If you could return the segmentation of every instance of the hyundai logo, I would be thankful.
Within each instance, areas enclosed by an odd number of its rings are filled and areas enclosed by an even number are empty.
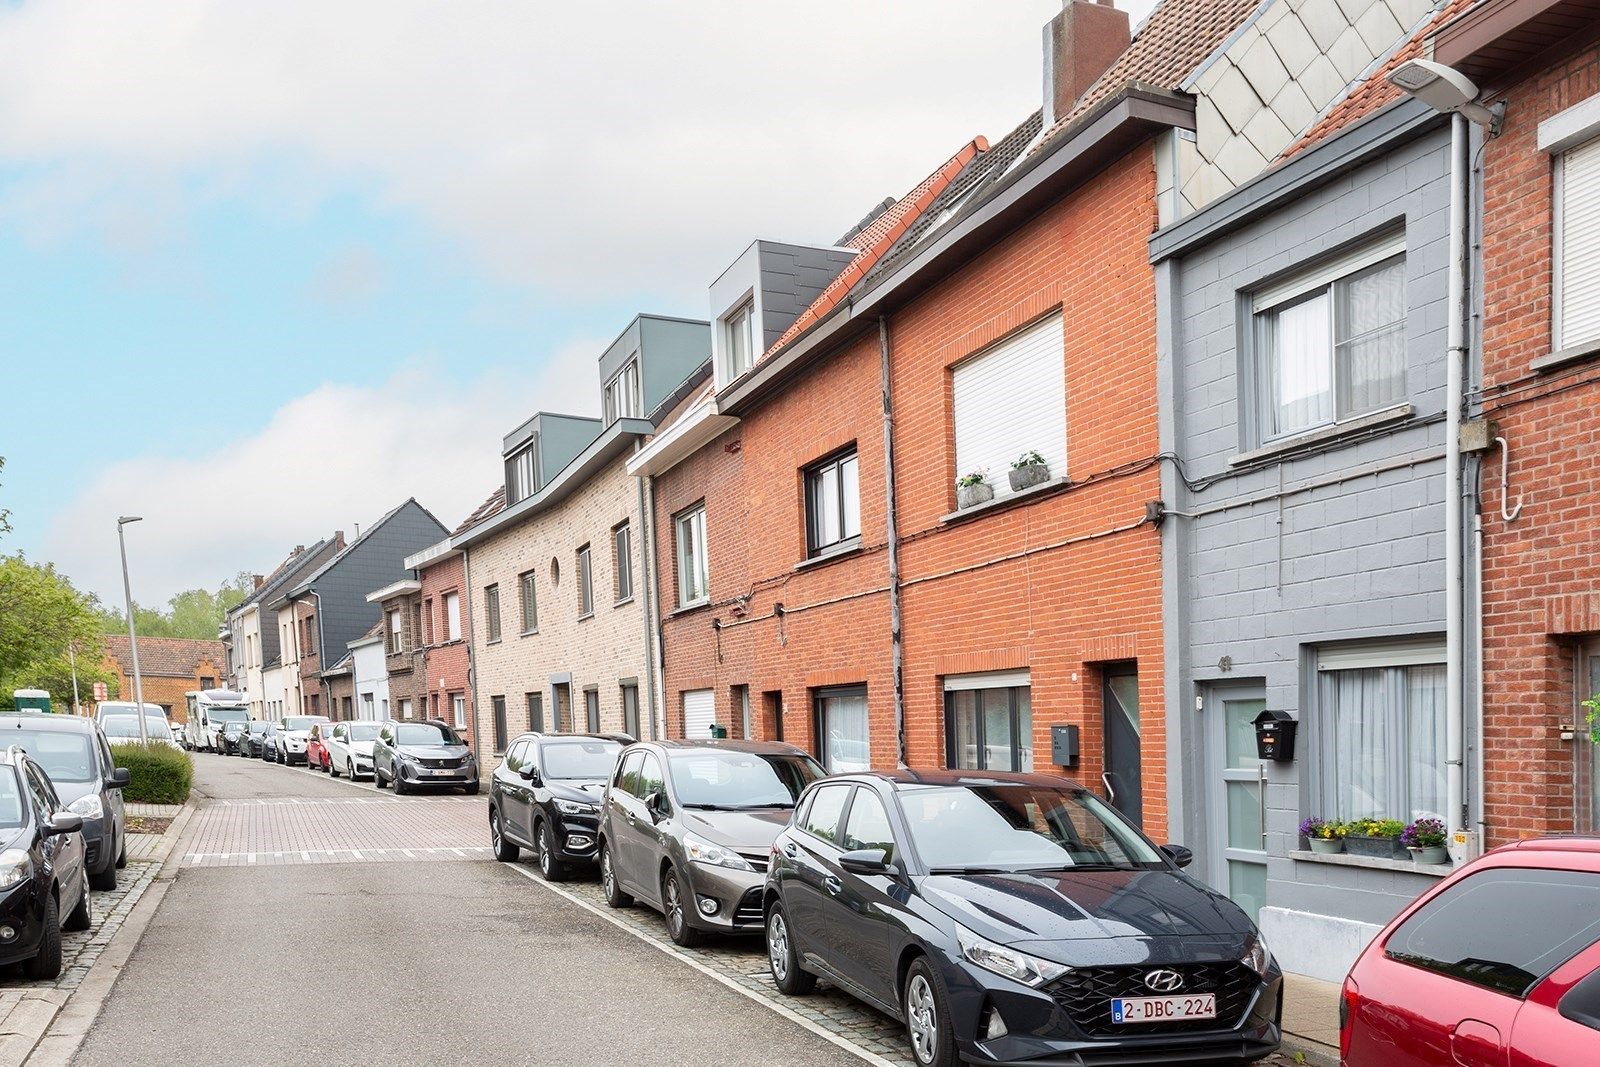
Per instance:
[[[1147,972],[1143,980],[1147,988],[1152,992],[1166,994],[1178,991],[1184,984],[1184,977],[1177,971],[1163,968]]]

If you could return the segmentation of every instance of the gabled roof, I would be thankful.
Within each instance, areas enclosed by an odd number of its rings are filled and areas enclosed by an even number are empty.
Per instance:
[[[465,532],[503,510],[505,506],[505,488],[503,484],[496,487],[489,497],[461,522],[451,533],[452,538]]]
[[[437,519],[412,496],[386,513],[351,542],[345,548],[329,559],[288,592],[288,597],[295,597],[308,590],[310,586],[372,536],[405,507],[414,504],[426,515],[437,523]],[[441,529],[443,524],[439,523]]]
[[[194,678],[201,663],[208,660],[219,671],[226,669],[225,651],[221,642],[217,640],[151,637],[140,637],[138,643],[141,676]],[[110,634],[102,636],[106,653],[117,662],[123,673],[131,676],[133,668],[129,638],[125,635]]]
[[[313,566],[326,561],[336,541],[330,538],[323,538],[308,548],[292,553],[273,570],[260,587],[227,614],[231,616],[246,607],[264,604],[279,591]]]

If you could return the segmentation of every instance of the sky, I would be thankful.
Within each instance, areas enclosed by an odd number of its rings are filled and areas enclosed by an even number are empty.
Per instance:
[[[410,496],[454,527],[500,480],[499,437],[537,409],[598,414],[597,357],[637,311],[707,317],[707,284],[754,238],[831,243],[883,197],[902,194],[975,134],[996,140],[1039,105],[1042,28],[1061,0],[811,0],[803,5],[698,0],[692,4],[274,0],[25,0],[0,7],[0,457],[0,500],[15,528],[0,547],[54,562],[82,588],[121,603],[115,517],[142,515],[126,532],[136,600],[158,604],[177,591],[271,568],[295,545],[367,524]],[[1138,22],[1155,0],[1117,0]]]

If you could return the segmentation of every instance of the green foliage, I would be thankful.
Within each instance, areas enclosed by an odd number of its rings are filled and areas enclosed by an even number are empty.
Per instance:
[[[164,744],[125,743],[111,746],[116,766],[129,769],[131,782],[123,791],[124,799],[128,801],[161,804],[179,804],[187,800],[192,786],[193,768],[192,759],[188,753]]]
[[[253,580],[249,574],[241,572],[231,580],[221,583],[215,591],[196,588],[181,592],[170,598],[165,611],[134,603],[134,614],[137,631],[140,636],[209,639],[215,638],[229,610],[241,603],[254,589]],[[127,621],[123,610],[113,607],[101,611],[101,629],[107,633],[127,633]]]
[[[1399,838],[1406,828],[1406,824],[1398,820],[1390,819],[1368,819],[1353,820],[1348,824],[1348,834],[1354,836],[1386,838]]]
[[[1011,464],[1012,469],[1020,469],[1029,466],[1045,466],[1045,460],[1038,451],[1034,450],[1023,454]]]
[[[1586,724],[1588,728],[1588,738],[1592,743],[1600,744],[1600,693],[1580,703],[1586,710]]]
[[[75,650],[81,686],[101,678],[103,647],[93,598],[75,589],[51,564],[34,564],[20,554],[0,557],[0,710],[12,707],[12,690],[33,685],[50,691],[54,704],[71,706],[69,649]]]
[[[984,483],[987,479],[987,471],[980,469],[961,476],[957,481],[958,487],[966,488],[978,485]]]
[[[5,508],[0,508],[0,534],[9,533],[12,528],[9,521],[10,511]],[[0,456],[0,471],[3,471],[5,463],[5,457]]]

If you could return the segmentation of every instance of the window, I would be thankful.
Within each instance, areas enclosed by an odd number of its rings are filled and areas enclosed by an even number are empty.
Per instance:
[[[456,729],[465,729],[467,725],[467,720],[464,694],[456,693],[449,696],[452,712],[452,721]]]
[[[1403,234],[1360,250],[1317,270],[1255,294],[1253,299],[1260,439],[1268,440],[1309,430],[1398,403],[1405,398],[1405,269]]]
[[[637,797],[642,797],[639,787],[640,770],[643,759],[643,751],[634,751],[625,755],[618,763],[613,782],[614,787],[624,793]]]
[[[444,614],[444,627],[447,641],[457,641],[461,639],[460,596],[455,592],[448,592],[442,599],[442,607]]]
[[[600,729],[600,707],[599,694],[596,688],[584,689],[584,696],[586,715],[586,728],[589,733],[598,733]]]
[[[1065,433],[1064,338],[1062,314],[1057,313],[1006,338],[984,352],[958,364],[952,371],[953,420],[955,433],[956,477],[983,472],[997,497],[1011,494],[1008,472],[1012,463],[1025,454],[1036,451],[1042,456],[1053,478],[1067,473],[1067,447]]]
[[[1600,341],[1600,138],[1562,152],[1556,164],[1557,191],[1555,212],[1554,347],[1559,350],[1591,346]]]
[[[837,844],[840,837],[840,819],[852,788],[848,785],[819,787],[807,808],[802,828],[807,833],[824,841]]]
[[[1600,938],[1600,873],[1574,871],[1517,869],[1487,869],[1458,882],[1423,905],[1394,932],[1384,946],[1385,954],[1392,959],[1512,996],[1523,997],[1534,984]]]
[[[640,418],[642,405],[640,394],[639,364],[636,356],[628,362],[605,386],[603,396],[604,421],[608,425],[620,418]]]
[[[756,348],[753,301],[747,301],[724,317],[722,325],[724,343],[722,377],[724,382],[731,381],[752,367]]]
[[[1443,647],[1425,641],[1325,648],[1318,653],[1316,728],[1319,808],[1329,819],[1389,818],[1407,821],[1425,816],[1443,819],[1445,800],[1445,660]]]
[[[489,586],[485,590],[485,608],[487,639],[490,643],[501,641],[501,624],[499,594],[498,584]]]
[[[316,645],[315,634],[315,614],[309,614],[302,620],[304,632],[303,639],[305,654],[310,654]]]
[[[433,601],[430,597],[422,601],[423,645],[430,645],[434,644],[434,622]]]
[[[401,719],[411,719],[413,716],[413,703],[411,699],[407,698],[401,700],[399,704],[400,716]]]
[[[592,566],[590,546],[586,544],[578,549],[577,555],[579,608],[579,618],[587,617],[593,614]]]
[[[491,696],[491,702],[493,715],[494,747],[496,752],[503,752],[505,748],[508,734],[506,711],[506,702],[504,696]]]
[[[440,719],[439,694],[430,694],[429,701],[429,717],[433,719]]]
[[[861,687],[818,690],[815,699],[816,731],[819,759],[831,774],[867,770],[871,767],[866,689]]]
[[[514,742],[505,754],[504,761],[505,767],[514,773],[530,762],[530,750],[531,742],[526,740]]]
[[[646,752],[640,766],[638,784],[638,794],[642,799],[656,793],[664,802],[666,798],[665,781],[659,760],[652,753]]]
[[[371,720],[375,717],[374,700],[374,694],[361,694],[361,719]]]
[[[808,556],[816,556],[836,547],[858,542],[860,535],[860,522],[857,454],[853,446],[848,451],[834,456],[805,471],[805,490]]]
[[[946,679],[945,690],[947,768],[970,769],[1031,772],[1034,768],[1032,735],[1031,692],[1026,672],[1007,672],[1015,675],[955,676]]]
[[[869,849],[882,850],[886,855],[886,861],[893,859],[895,852],[893,835],[885,808],[877,794],[868,788],[858,788],[851,806],[844,835],[843,848],[850,851]]]
[[[613,529],[614,600],[619,604],[632,599],[633,593],[633,584],[631,542],[631,529],[628,523],[624,522]]]
[[[530,692],[525,695],[530,730],[534,732],[543,732],[545,728],[544,719],[542,693],[536,692]]]
[[[706,601],[709,597],[706,522],[704,506],[698,505],[688,511],[677,516],[674,521],[677,569],[678,606],[688,606]]]
[[[536,585],[536,573],[531,570],[522,574],[519,580],[521,604],[521,633],[526,634],[536,633],[538,626]]]
[[[340,697],[341,709],[340,714],[342,718],[347,720],[353,718],[352,707],[352,698],[348,696]]]
[[[536,434],[531,443],[508,458],[505,465],[506,475],[506,497],[508,507],[529,496],[538,489],[536,474],[537,467],[538,437]]]
[[[622,684],[621,689],[621,699],[623,710],[623,732],[634,738],[640,737],[640,723],[638,689],[637,684]]]
[[[682,736],[687,739],[704,739],[712,736],[711,728],[715,720],[714,690],[708,689],[684,690],[681,695],[684,723],[684,732]]]
[[[748,740],[754,738],[749,685],[737,685],[732,688],[732,705],[740,725],[740,738]]]
[[[208,690],[216,688],[216,681],[214,677],[208,676],[202,676],[200,679],[200,689],[204,690]]]
[[[403,652],[403,621],[401,613],[398,609],[392,609],[387,614],[388,621],[387,636],[387,651],[391,656]]]

